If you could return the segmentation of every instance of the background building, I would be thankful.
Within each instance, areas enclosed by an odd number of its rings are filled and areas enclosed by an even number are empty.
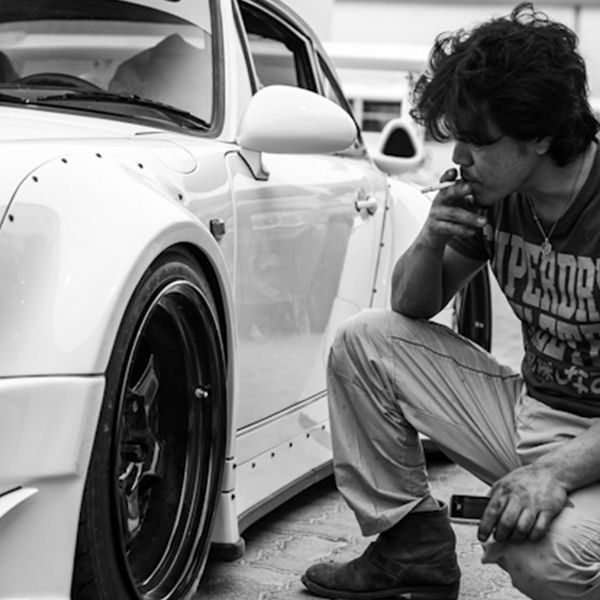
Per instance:
[[[316,30],[322,39],[332,41],[381,43],[425,46],[430,47],[436,35],[440,32],[470,25],[489,18],[506,14],[515,6],[517,2],[477,0],[287,0]],[[552,18],[564,23],[576,31],[580,37],[581,49],[588,66],[591,95],[600,97],[600,8],[600,0],[542,0],[534,3],[535,9],[543,10]]]
[[[407,115],[407,100],[410,87],[410,77],[424,67],[430,49],[436,36],[441,32],[474,25],[491,17],[507,15],[519,1],[461,0],[284,0],[305,18],[319,34],[336,66],[346,93],[352,103],[355,116],[362,126],[366,143],[373,152],[381,140],[379,134],[388,119]],[[580,50],[586,60],[592,105],[600,114],[600,38],[597,33],[600,29],[600,0],[541,0],[533,3],[536,9],[546,12],[550,18],[564,23],[576,32],[580,39]],[[441,144],[426,142],[424,164],[408,176],[417,183],[436,181],[444,170],[451,165],[452,144]]]

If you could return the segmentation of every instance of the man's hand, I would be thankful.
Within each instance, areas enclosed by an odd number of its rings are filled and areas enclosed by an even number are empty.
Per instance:
[[[469,183],[465,181],[457,181],[455,185],[442,189],[434,198],[429,215],[422,232],[422,241],[433,247],[443,247],[452,236],[468,237],[473,235],[477,229],[483,227],[486,223],[486,218],[472,211],[474,201]],[[440,179],[444,181],[454,181],[458,175],[455,169],[448,169]]]
[[[528,466],[520,467],[507,474],[492,486],[490,500],[484,512],[478,530],[478,539],[484,543],[493,532],[495,540],[517,542],[528,540],[537,542],[546,534],[551,522],[569,502],[566,489],[553,475],[550,468],[533,464]]]

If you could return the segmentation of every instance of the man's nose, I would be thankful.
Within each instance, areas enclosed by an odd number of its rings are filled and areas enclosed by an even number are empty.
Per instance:
[[[465,142],[455,141],[453,150],[452,159],[454,163],[463,166],[469,166],[472,162],[472,155],[468,146]]]

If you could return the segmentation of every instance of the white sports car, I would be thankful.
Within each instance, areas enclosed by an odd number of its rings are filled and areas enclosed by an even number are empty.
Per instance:
[[[329,344],[338,322],[367,306],[387,306],[391,265],[413,238],[429,207],[419,190],[386,176],[368,156],[328,58],[309,27],[277,0],[0,0],[0,493],[0,599],[182,600],[195,592],[209,549],[232,558],[244,551],[240,533],[264,513],[329,472],[331,459],[325,386],[325,364]],[[401,123],[386,136],[383,168],[396,173],[415,165],[410,123]],[[460,329],[473,336],[487,330],[486,305],[479,290],[468,300]]]

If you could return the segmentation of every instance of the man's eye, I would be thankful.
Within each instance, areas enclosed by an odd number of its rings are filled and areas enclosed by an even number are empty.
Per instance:
[[[473,142],[473,146],[481,148],[488,147],[494,145],[500,141],[500,140],[505,136],[501,135],[497,137],[492,139],[486,140],[479,140],[475,142]]]

